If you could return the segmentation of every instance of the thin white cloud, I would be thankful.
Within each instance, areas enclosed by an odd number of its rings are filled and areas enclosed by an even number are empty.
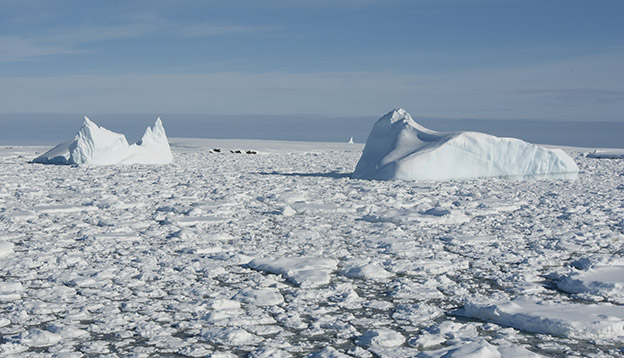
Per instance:
[[[0,36],[0,62],[17,61],[21,61],[30,60],[34,58],[46,56],[67,54],[79,52],[79,50],[70,46],[65,46],[57,44],[50,44],[45,41],[14,36]]]
[[[0,36],[0,62],[29,60],[34,58],[83,52],[86,45],[102,41],[106,41],[139,38],[162,35],[184,37],[210,37],[231,34],[239,34],[265,32],[269,27],[212,22],[207,21],[198,23],[177,22],[154,16],[140,15],[131,20],[116,24],[93,24],[49,29],[35,33],[26,33],[18,35]]]
[[[223,24],[207,22],[192,24],[179,26],[173,24],[168,27],[182,36],[195,37],[205,37],[230,34],[251,33],[266,29],[263,27],[239,25]]]
[[[54,29],[45,34],[40,36],[40,38],[52,43],[62,43],[74,46],[101,41],[134,38],[145,36],[153,32],[153,27],[144,23],[128,23],[126,24],[104,25],[97,25],[83,26],[59,29]]]
[[[522,89],[511,92],[513,93],[522,95],[539,96],[543,96],[564,102],[578,102],[609,103],[624,102],[624,89],[607,89],[585,88],[563,88],[559,89],[553,88],[532,88],[530,89]]]

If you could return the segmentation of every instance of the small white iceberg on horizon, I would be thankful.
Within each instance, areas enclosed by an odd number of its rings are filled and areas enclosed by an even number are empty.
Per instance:
[[[153,127],[148,127],[141,140],[130,146],[123,134],[116,133],[97,125],[85,116],[81,128],[72,140],[60,144],[32,161],[35,163],[65,165],[80,164],[103,165],[128,164],[168,164],[172,162],[173,158],[165,131],[160,118],[157,119]]]
[[[406,110],[400,108],[387,113],[376,122],[367,140],[361,157],[351,178],[360,179],[385,180],[442,180],[485,177],[518,177],[575,178],[578,172],[578,168],[573,159],[560,149],[548,149],[513,138],[501,138],[479,132],[460,132],[442,133],[425,128],[415,122]]]

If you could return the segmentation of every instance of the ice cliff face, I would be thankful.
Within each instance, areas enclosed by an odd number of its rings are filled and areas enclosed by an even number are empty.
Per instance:
[[[362,155],[353,174],[353,178],[365,179],[388,180],[400,179],[407,180],[444,180],[458,178],[491,177],[574,177],[578,172],[578,168],[571,157],[559,149],[548,149],[513,138],[501,138],[486,134],[474,132],[441,133],[424,128],[415,122],[405,109],[395,109],[382,117],[376,122],[368,138]]]
[[[169,164],[173,159],[166,134],[159,117],[152,128],[148,127],[141,140],[135,144],[129,145],[124,135],[113,132],[97,125],[85,117],[81,128],[71,141],[59,144],[54,148],[33,160],[33,162],[48,164],[84,164],[101,165],[124,164]]]

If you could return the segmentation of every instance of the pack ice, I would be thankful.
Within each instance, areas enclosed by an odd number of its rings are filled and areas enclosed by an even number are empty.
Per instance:
[[[501,138],[479,132],[463,132],[441,133],[423,127],[415,122],[406,110],[400,108],[387,113],[375,123],[366,143],[363,153],[353,173],[353,178],[381,180],[444,180],[460,178],[489,177],[557,177],[574,178],[578,172],[578,168],[573,159],[560,149],[548,149],[513,138]]]
[[[129,145],[124,135],[113,132],[97,125],[85,116],[81,128],[72,140],[60,144],[32,161],[36,163],[69,165],[74,164],[110,165],[119,164],[167,164],[172,162],[173,158],[165,131],[160,118],[157,119],[153,127],[148,127],[140,141],[134,144]]]

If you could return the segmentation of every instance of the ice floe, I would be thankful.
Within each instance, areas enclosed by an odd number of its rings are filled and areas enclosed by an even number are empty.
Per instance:
[[[378,280],[383,280],[388,278],[394,276],[394,274],[385,270],[384,268],[377,264],[367,264],[360,266],[356,266],[349,269],[344,273],[345,276],[353,278],[367,279]]]
[[[281,304],[284,300],[278,289],[267,288],[255,289],[248,288],[239,292],[235,297],[239,299],[243,302],[260,306],[268,306]]]
[[[148,127],[142,138],[139,142],[129,145],[124,135],[100,127],[85,116],[82,126],[72,141],[62,143],[34,159],[33,162],[47,164],[83,164],[102,165],[125,164],[167,164],[172,162],[173,158],[164,128],[159,117],[153,127]]]
[[[520,177],[543,176],[575,177],[578,168],[573,159],[560,149],[548,149],[513,138],[500,138],[486,134],[474,132],[441,133],[422,127],[414,121],[408,112],[403,109],[396,109],[383,116],[375,123],[366,143],[364,150],[353,174],[353,178],[385,180],[401,179],[406,180],[443,180],[459,178],[488,177]]]
[[[557,336],[585,339],[605,339],[624,340],[624,307],[610,304],[583,304],[543,301],[530,298],[518,298],[514,300],[475,300],[468,302],[457,314],[471,317],[531,332],[551,334]]]
[[[14,253],[14,245],[10,242],[4,241],[0,241],[0,258],[8,256]]]
[[[286,257],[277,259],[263,258],[254,259],[247,264],[248,267],[258,270],[265,271],[271,273],[284,275],[289,281],[296,285],[303,287],[315,287],[329,283],[330,279],[330,273],[337,268],[337,261],[332,259],[326,259],[311,257]]]
[[[421,353],[419,357],[442,358],[528,358],[537,358],[542,356],[536,353],[530,351],[524,347],[518,345],[496,346],[489,343],[483,339],[479,339],[475,341],[460,342],[450,346],[431,351]]]
[[[617,265],[599,265],[588,268],[584,270],[575,270],[561,279],[557,284],[558,288],[566,292],[577,294],[588,294],[620,304],[624,304],[624,263]]]
[[[388,329],[378,329],[372,330],[366,332],[361,336],[356,339],[356,344],[363,346],[371,346],[392,347],[401,346],[405,341],[405,337],[398,332]]]
[[[20,299],[24,290],[23,286],[20,282],[14,281],[5,281],[3,280],[0,284],[0,302],[15,301]]]

